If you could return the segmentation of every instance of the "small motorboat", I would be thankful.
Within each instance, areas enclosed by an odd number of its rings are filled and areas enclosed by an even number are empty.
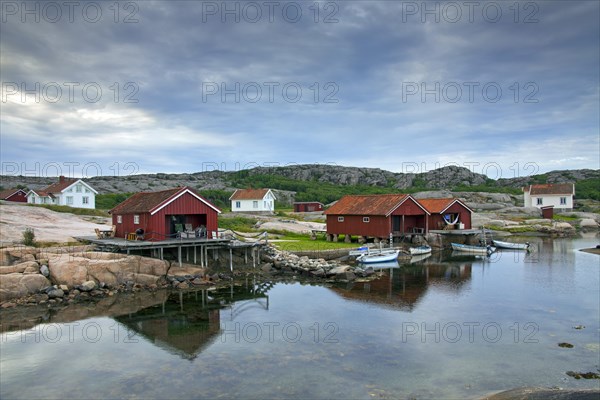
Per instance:
[[[422,245],[422,246],[408,248],[411,255],[419,255],[424,254],[431,253],[432,249],[430,246],[426,245]]]
[[[357,261],[361,263],[376,263],[393,261],[397,259],[399,254],[399,250],[386,250],[373,253],[366,253],[358,256]]]
[[[503,249],[524,250],[528,250],[530,245],[528,242],[524,243],[517,243],[501,241],[497,240],[493,240],[493,244],[498,248]]]
[[[451,243],[452,249],[456,251],[465,253],[481,255],[489,255],[494,252],[496,248],[489,245],[486,246],[470,245]]]

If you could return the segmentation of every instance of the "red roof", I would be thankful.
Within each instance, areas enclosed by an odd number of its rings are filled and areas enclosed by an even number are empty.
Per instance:
[[[454,198],[427,198],[425,199],[418,199],[417,201],[428,211],[433,214],[433,213],[438,214],[444,211],[456,202],[460,203],[463,206],[472,212],[472,210],[459,200]]]
[[[271,189],[237,189],[230,198],[230,200],[255,200],[259,199],[262,200]]]
[[[574,185],[571,183],[565,183],[563,184],[537,184],[528,186],[524,188],[524,191],[529,191],[530,195],[559,194],[574,194]]]
[[[382,215],[386,216],[390,214],[407,199],[412,197],[406,194],[386,194],[382,195],[347,195],[343,197],[327,210],[323,214],[330,215]]]
[[[54,183],[39,191],[34,191],[39,195],[43,196],[48,195],[55,193],[61,193],[65,189],[73,184],[80,179],[76,179],[66,178],[62,175],[59,179],[59,182]]]
[[[177,188],[154,192],[138,192],[119,204],[109,211],[109,213],[114,214],[150,213],[154,213],[174,200],[184,193],[188,192],[212,208],[220,214],[220,210],[194,191],[194,190],[188,187],[179,187]]]

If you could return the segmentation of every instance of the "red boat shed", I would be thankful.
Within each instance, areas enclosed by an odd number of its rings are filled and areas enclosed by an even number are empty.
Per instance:
[[[399,236],[407,234],[424,233],[428,231],[427,225],[429,212],[411,196],[406,194],[388,194],[384,195],[346,195],[324,212],[326,216],[326,231],[328,240],[336,241],[339,234],[345,234],[347,242],[349,235],[358,235],[364,239],[371,237],[379,240],[388,239],[390,235]]]
[[[204,226],[209,234],[218,230],[218,215],[221,211],[189,187],[181,187],[157,192],[138,192],[109,211],[112,215],[112,224],[117,226],[115,236],[123,238],[141,228],[144,232],[144,240],[156,241],[174,238],[177,231],[175,227],[188,225],[195,229]]]
[[[440,230],[449,229],[471,229],[471,220],[472,210],[458,199],[452,198],[430,198],[416,200],[429,212],[428,221],[428,229]]]
[[[1,191],[0,194],[0,200],[15,202],[18,202],[27,203],[27,196],[26,198],[27,193],[24,190],[20,189],[6,189],[8,190]]]
[[[324,207],[323,203],[317,202],[294,202],[293,204],[294,208],[294,212],[316,212],[323,211]]]

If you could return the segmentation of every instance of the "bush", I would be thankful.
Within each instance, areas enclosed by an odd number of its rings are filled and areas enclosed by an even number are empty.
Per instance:
[[[23,235],[23,244],[27,246],[34,246],[36,245],[35,238],[35,234],[33,229],[31,228],[26,228],[26,230],[22,233]]]

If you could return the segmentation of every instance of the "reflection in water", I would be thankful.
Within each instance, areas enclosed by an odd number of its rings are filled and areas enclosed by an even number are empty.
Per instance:
[[[410,260],[409,264],[405,264],[398,268],[382,268],[383,276],[379,279],[367,282],[351,282],[343,286],[332,287],[333,291],[345,298],[355,300],[380,304],[407,311],[412,311],[427,292],[429,285],[458,292],[471,278],[473,256],[467,256],[467,260],[446,262],[442,263],[439,255],[432,257],[426,255],[418,260]]]
[[[245,284],[239,285],[232,283],[229,288],[172,293],[160,304],[149,307],[134,313],[118,316],[114,319],[136,333],[144,337],[150,342],[172,353],[191,360],[195,358],[218,337],[221,331],[221,310],[229,309],[231,320],[249,308],[258,307],[269,309],[269,299],[267,293],[273,286],[272,282],[250,283],[247,278]]]

